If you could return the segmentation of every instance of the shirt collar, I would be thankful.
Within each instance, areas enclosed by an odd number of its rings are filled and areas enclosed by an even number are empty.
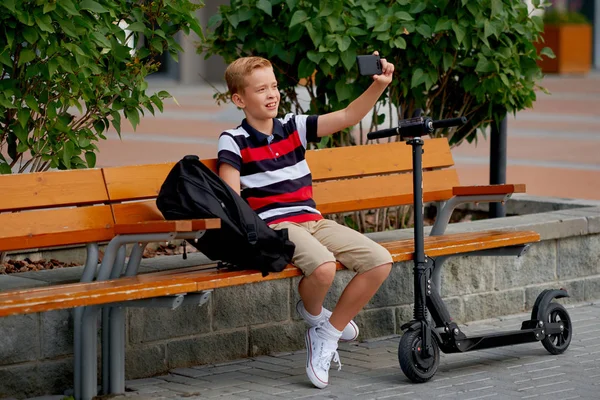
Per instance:
[[[269,135],[267,135],[257,130],[248,123],[245,118],[242,122],[242,126],[249,134],[253,139],[259,143],[264,143],[268,142]],[[278,119],[274,118],[273,121],[273,135],[284,139],[284,134],[283,127],[281,123]]]

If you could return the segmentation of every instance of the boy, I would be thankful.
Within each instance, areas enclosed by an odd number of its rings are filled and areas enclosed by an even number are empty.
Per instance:
[[[295,308],[310,326],[305,336],[307,348],[307,376],[316,387],[325,388],[328,384],[330,363],[333,359],[341,367],[337,350],[339,340],[354,340],[358,335],[358,328],[352,320],[376,292],[390,272],[392,260],[388,251],[362,234],[322,217],[312,199],[312,177],[305,159],[306,144],[359,123],[372,108],[392,79],[394,66],[381,58],[383,74],[373,76],[374,81],[366,91],[345,109],[319,116],[289,115],[277,120],[280,95],[271,62],[261,57],[243,57],[228,66],[225,76],[232,102],[244,111],[246,117],[238,128],[222,132],[218,145],[218,170],[220,177],[248,202],[258,215],[274,229],[288,228],[289,238],[296,246],[292,262],[304,272],[298,288],[301,300]],[[333,312],[321,307],[335,276],[336,259],[357,273],[344,290]]]

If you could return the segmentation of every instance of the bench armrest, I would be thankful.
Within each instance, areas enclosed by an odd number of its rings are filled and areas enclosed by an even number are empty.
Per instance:
[[[524,193],[526,188],[525,184],[501,184],[499,185],[461,186],[453,188],[453,197],[444,203],[442,207],[438,207],[438,214],[430,234],[432,236],[436,236],[444,234],[446,228],[449,222],[454,209],[460,204],[472,202],[484,202],[488,203],[495,202],[504,202],[514,193]]]
[[[190,232],[209,229],[216,229],[220,228],[220,219],[198,219],[196,220],[174,220],[152,221],[147,221],[134,223],[114,224],[114,230],[115,234],[125,235],[128,234],[166,233],[175,232]]]
[[[499,184],[497,185],[487,185],[465,186],[459,186],[453,188],[453,196],[469,196],[492,195],[503,195],[515,193],[525,193],[526,189],[526,184]]]

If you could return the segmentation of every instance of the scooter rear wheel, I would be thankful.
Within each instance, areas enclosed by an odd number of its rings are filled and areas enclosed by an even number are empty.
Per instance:
[[[421,383],[428,381],[434,376],[438,368],[440,360],[439,346],[433,336],[431,345],[433,352],[433,356],[424,359],[421,354],[421,329],[410,329],[405,332],[400,341],[398,351],[398,355],[400,366],[403,372],[412,382]]]
[[[562,323],[563,329],[560,333],[548,335],[542,340],[542,344],[547,351],[554,355],[560,354],[567,350],[570,344],[572,336],[572,325],[570,317],[565,309],[561,304],[555,303],[550,303],[545,311],[544,323]]]

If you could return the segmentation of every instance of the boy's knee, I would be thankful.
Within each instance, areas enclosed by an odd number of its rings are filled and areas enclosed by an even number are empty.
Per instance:
[[[374,268],[369,271],[368,271],[372,277],[382,282],[388,277],[391,271],[392,265],[391,263],[387,263],[389,264],[384,264]]]
[[[335,277],[336,268],[336,264],[331,262],[326,262],[315,269],[310,276],[311,280],[320,285],[331,285]]]

